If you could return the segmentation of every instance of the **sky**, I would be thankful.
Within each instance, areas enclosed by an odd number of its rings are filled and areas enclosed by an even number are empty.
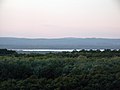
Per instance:
[[[88,38],[120,38],[120,0],[0,0],[0,37],[10,37],[31,38],[59,38],[67,37]]]

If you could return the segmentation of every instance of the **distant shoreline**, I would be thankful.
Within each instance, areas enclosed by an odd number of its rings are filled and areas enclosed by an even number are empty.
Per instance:
[[[96,50],[104,51],[108,49],[8,49],[8,50],[12,50],[17,52],[20,53],[40,53],[45,52],[43,53],[56,52],[66,52],[79,51],[83,50],[88,51],[93,50],[94,51],[98,51]],[[109,49],[109,50],[113,51],[114,50],[118,51],[120,49]]]
[[[7,38],[0,38],[0,48],[13,49],[120,49],[120,39],[106,39],[100,38],[102,39],[98,38],[69,38],[53,39],[32,39],[16,38],[9,38],[5,37]]]

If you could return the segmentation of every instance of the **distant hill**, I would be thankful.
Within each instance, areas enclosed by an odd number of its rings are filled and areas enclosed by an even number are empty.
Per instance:
[[[65,38],[49,39],[42,39],[44,38],[36,39],[20,38],[4,37],[0,37],[0,48],[15,49],[28,49],[32,48],[37,49],[37,48],[42,49],[42,48],[46,49],[50,48],[49,49],[53,48],[54,49],[120,49],[120,39],[113,39],[97,38]]]

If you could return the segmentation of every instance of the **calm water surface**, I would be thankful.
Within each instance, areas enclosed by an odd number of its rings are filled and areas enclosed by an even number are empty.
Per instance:
[[[13,50],[17,51],[20,52],[18,51],[27,52],[72,52],[74,50],[79,51],[83,49],[10,49]],[[104,51],[104,49],[100,49],[100,51]],[[84,50],[89,50],[87,51],[92,50],[90,49],[86,49]],[[98,49],[91,49],[93,50],[97,50]]]

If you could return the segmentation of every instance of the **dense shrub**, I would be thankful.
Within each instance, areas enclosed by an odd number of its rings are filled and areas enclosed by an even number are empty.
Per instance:
[[[45,55],[37,54],[14,54],[10,56],[8,55],[0,56],[0,90],[120,90],[120,56],[119,58],[120,52],[118,51],[111,51],[107,50],[103,52],[99,51],[84,51],[76,52],[78,51],[71,52],[55,53],[43,54]]]

